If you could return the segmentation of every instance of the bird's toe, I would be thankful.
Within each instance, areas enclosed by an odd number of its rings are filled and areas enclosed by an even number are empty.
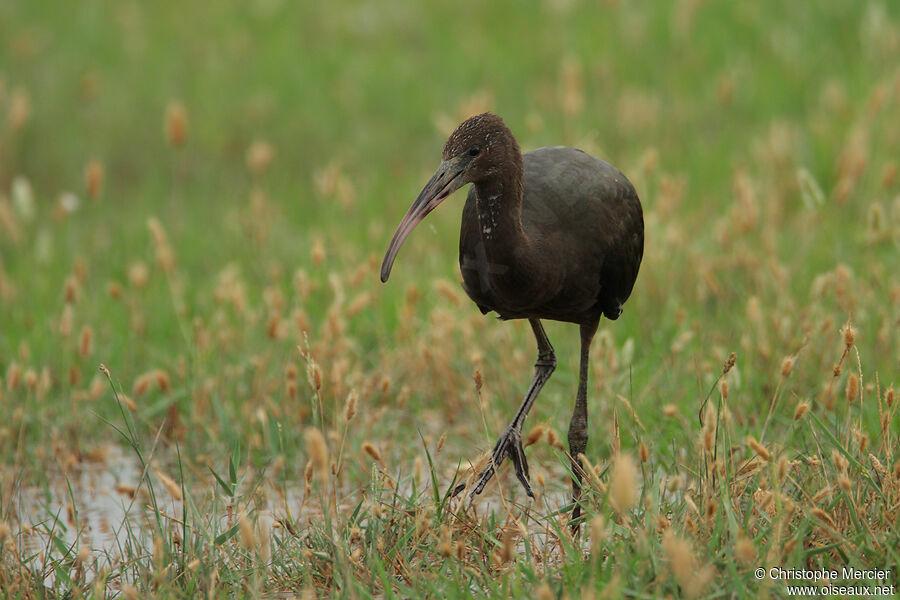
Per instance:
[[[470,496],[478,495],[482,492],[487,484],[492,478],[500,464],[508,457],[514,464],[516,475],[529,497],[534,498],[533,490],[530,484],[530,477],[528,465],[521,439],[521,433],[518,429],[510,427],[500,436],[492,451],[490,461],[486,468],[480,473],[477,480],[471,490]],[[457,485],[453,490],[451,496],[455,497],[468,487],[468,483],[464,482]]]
[[[494,466],[490,466],[482,472],[476,485],[472,490],[471,495],[477,495],[481,493],[486,485],[494,475],[495,471]]]
[[[455,497],[465,490],[468,484],[465,482],[458,484],[453,490],[450,495],[451,497]]]
[[[534,494],[530,482],[530,475],[527,460],[521,440],[521,436],[516,436],[509,449],[509,455],[515,467],[516,475],[529,497],[534,499]]]

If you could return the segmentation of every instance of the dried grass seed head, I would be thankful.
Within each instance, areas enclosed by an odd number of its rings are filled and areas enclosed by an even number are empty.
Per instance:
[[[794,360],[795,360],[793,356],[789,356],[784,358],[781,366],[781,376],[785,378],[789,376],[793,369],[794,364]]]
[[[546,428],[543,424],[538,424],[531,428],[525,439],[524,446],[527,447],[532,445],[539,441],[544,434]]]
[[[770,451],[752,437],[747,437],[747,443],[751,448],[762,460],[769,461],[771,457]]]
[[[595,515],[590,521],[590,532],[592,553],[598,557],[602,552],[602,546],[603,542],[606,538],[606,523],[604,517],[601,515]]]
[[[175,480],[156,468],[156,474],[163,486],[172,497],[177,500],[182,500],[182,492],[181,488]]]
[[[367,441],[362,444],[362,448],[363,452],[367,455],[373,460],[377,462],[381,462],[381,455],[379,449],[372,443]]]
[[[638,478],[637,469],[633,460],[627,453],[620,453],[613,459],[609,483],[609,496],[612,507],[621,514],[631,509],[637,501],[637,492]]]
[[[356,414],[357,400],[358,395],[355,390],[351,390],[348,394],[345,402],[344,415],[345,421],[350,422]]]
[[[679,584],[683,586],[694,575],[695,563],[692,549],[688,541],[676,535],[671,528],[667,528],[663,535],[661,543],[662,548],[668,561],[669,567]]]
[[[732,351],[724,364],[722,372],[723,376],[727,374],[734,366],[736,362],[736,353]]]
[[[79,354],[82,358],[86,358],[91,354],[93,346],[93,330],[89,325],[85,325],[82,329],[79,342]]]
[[[825,511],[817,507],[810,508],[810,513],[819,520],[825,523],[829,528],[835,529],[835,523],[832,517]]]
[[[752,540],[742,535],[735,541],[735,556],[739,562],[749,566],[755,565],[757,558],[756,548]]]
[[[271,144],[264,140],[258,139],[253,141],[247,150],[246,155],[246,163],[249,170],[255,175],[260,175],[264,173],[275,157],[275,151]]]
[[[188,121],[187,110],[181,102],[177,101],[171,101],[166,108],[165,121],[165,131],[167,140],[172,147],[180,147],[184,145],[187,137]]]
[[[92,199],[97,199],[100,195],[102,190],[105,177],[105,170],[102,163],[95,159],[91,159],[85,168],[85,184],[88,197]]]
[[[328,458],[329,454],[327,444],[325,437],[320,430],[314,427],[308,427],[305,432],[304,435],[310,460],[313,467],[319,478],[323,481],[327,479],[329,471],[328,464]]]
[[[241,544],[246,550],[256,550],[258,545],[257,537],[254,530],[253,525],[248,517],[244,514],[242,514],[239,519],[239,533]]]
[[[845,348],[849,348],[853,345],[855,341],[856,331],[848,321],[842,328],[841,332]]]
[[[859,381],[858,377],[856,373],[851,372],[848,377],[846,389],[846,397],[847,401],[851,404],[856,401],[859,390]]]

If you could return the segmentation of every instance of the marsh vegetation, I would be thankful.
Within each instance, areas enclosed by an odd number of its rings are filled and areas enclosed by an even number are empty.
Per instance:
[[[0,10],[0,596],[13,597],[511,597],[553,598],[784,595],[784,582],[754,578],[758,566],[888,568],[897,584],[900,483],[897,394],[900,350],[900,15],[890,2],[747,3],[651,2],[349,2],[316,6],[259,0],[245,4],[194,2],[4,2]],[[623,317],[602,323],[594,344],[582,536],[571,536],[565,431],[579,372],[576,327],[546,323],[560,363],[524,427],[536,500],[526,498],[507,467],[474,503],[446,497],[453,484],[475,472],[525,391],[535,352],[527,322],[498,323],[479,313],[460,289],[456,253],[461,196],[448,200],[408,242],[389,286],[379,283],[378,264],[392,229],[433,167],[447,134],[464,116],[489,109],[502,115],[524,149],[561,143],[579,146],[618,165],[634,183],[645,207],[646,245],[640,275]]]

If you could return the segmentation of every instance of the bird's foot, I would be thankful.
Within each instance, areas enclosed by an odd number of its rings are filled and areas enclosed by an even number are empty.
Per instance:
[[[584,519],[581,516],[582,512],[580,503],[579,502],[579,495],[572,496],[574,506],[569,524],[571,532],[576,539],[580,534],[580,525]]]
[[[570,448],[570,452],[579,458],[572,460],[571,464],[572,468],[572,496],[573,508],[570,523],[570,528],[573,535],[577,538],[580,533],[580,526],[583,520],[582,516],[582,508],[580,503],[580,499],[582,494],[582,487],[583,467],[580,459],[583,453]]]
[[[529,479],[529,470],[521,439],[521,430],[517,427],[510,426],[499,438],[494,447],[489,464],[480,474],[470,495],[480,494],[493,476],[505,458],[509,457],[514,464],[516,475],[530,498],[535,498]],[[461,483],[453,491],[452,496],[456,496],[468,487],[466,483]]]

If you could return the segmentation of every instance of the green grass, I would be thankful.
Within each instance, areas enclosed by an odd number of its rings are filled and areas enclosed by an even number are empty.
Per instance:
[[[188,2],[0,2],[0,475],[0,598],[310,594],[334,597],[732,597],[786,595],[785,582],[755,579],[755,568],[886,568],[897,585],[900,478],[897,405],[900,305],[900,162],[900,12],[894,3],[495,2],[343,3],[315,8],[273,0],[245,4]],[[618,165],[634,183],[644,204],[647,246],[637,285],[618,322],[603,322],[594,346],[589,401],[592,434],[586,458],[597,471],[585,488],[586,523],[580,540],[569,535],[565,433],[577,383],[577,333],[572,325],[545,324],[560,361],[527,422],[546,431],[527,449],[538,499],[529,504],[508,467],[473,505],[445,496],[509,421],[531,373],[535,345],[526,324],[483,317],[459,289],[456,253],[461,194],[447,201],[406,241],[388,286],[379,284],[377,270],[392,229],[435,167],[448,130],[473,110],[500,113],[525,150],[560,142],[580,146]],[[128,507],[128,519],[112,538],[97,531],[97,496]],[[182,147],[169,145],[163,120],[173,101],[187,109],[187,138]],[[316,470],[307,441],[311,427],[324,433],[327,468]],[[251,167],[247,150],[261,140],[275,151],[270,165]],[[84,175],[91,160],[103,166],[100,192],[91,198]],[[73,213],[60,208],[66,192],[80,198]],[[350,421],[344,407],[351,392],[358,403]]]

